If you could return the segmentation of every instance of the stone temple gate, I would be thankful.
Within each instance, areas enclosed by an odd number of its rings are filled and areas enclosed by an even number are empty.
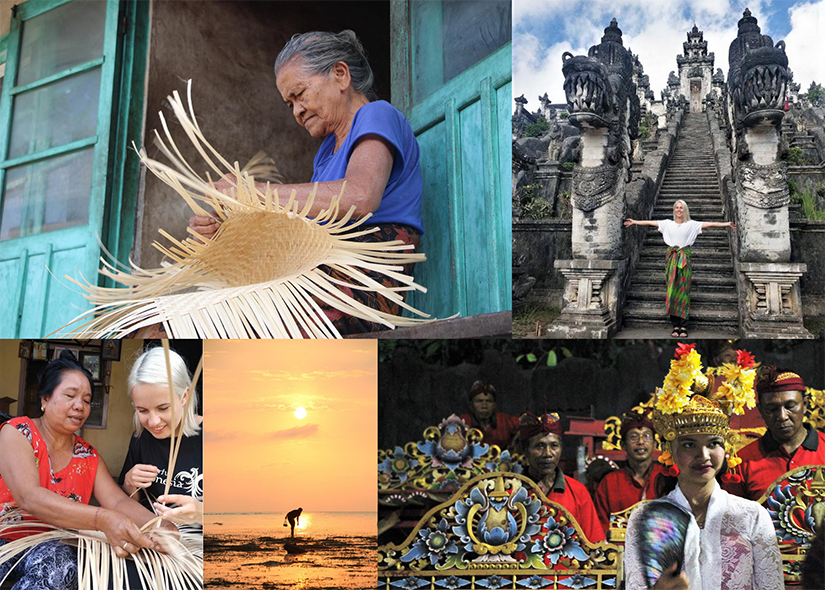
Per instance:
[[[727,80],[721,70],[714,71],[714,55],[696,24],[687,34],[683,55],[676,56],[678,75],[672,71],[660,101],[655,99],[637,56],[624,46],[621,29],[614,18],[599,42],[584,55],[563,54],[565,105],[551,105],[544,95],[542,112],[530,113],[522,96],[514,117],[514,308],[536,282],[563,290],[561,314],[541,336],[569,338],[605,338],[617,335],[655,337],[670,332],[665,310],[664,245],[655,228],[623,227],[623,219],[670,219],[674,202],[680,198],[689,204],[692,218],[701,221],[733,221],[738,229],[707,229],[692,247],[694,274],[689,329],[715,337],[811,337],[802,325],[803,309],[800,282],[808,268],[793,255],[788,174],[788,127],[798,130],[804,103],[800,102],[782,42],[761,34],[756,18],[746,9],[730,46]],[[552,232],[540,253],[550,252],[555,273],[542,276],[534,254],[541,232]]]

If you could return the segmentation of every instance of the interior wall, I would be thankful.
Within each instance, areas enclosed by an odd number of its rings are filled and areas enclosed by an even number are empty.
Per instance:
[[[24,0],[0,0],[0,37],[1,37],[9,33],[10,27],[10,23],[12,16],[12,6],[22,4],[26,1]]]
[[[312,1],[290,2],[180,0],[175,2],[154,1],[152,7],[144,142],[150,155],[158,152],[151,145],[154,129],[162,129],[157,112],[162,109],[167,120],[173,116],[164,98],[177,89],[185,97],[186,80],[191,79],[194,111],[206,139],[230,162],[238,161],[242,166],[261,149],[273,158],[288,182],[307,182],[311,179],[313,158],[322,140],[312,138],[295,120],[278,93],[275,84],[273,66],[278,53],[293,34],[316,30],[339,31],[350,27],[358,34],[368,54],[375,75],[379,98],[390,100],[390,50],[389,1],[341,2]],[[159,237],[158,229],[162,228],[178,238],[185,238],[190,210],[179,196],[152,175],[147,173],[144,193],[137,213],[135,258],[142,267],[157,267],[162,257],[150,244]],[[168,121],[183,154],[197,171],[206,171],[206,166],[175,123]]]
[[[7,397],[17,400],[19,395],[21,366],[21,360],[18,356],[19,346],[20,341],[16,340],[0,339],[0,375],[2,375],[2,379],[0,379],[0,398]],[[10,403],[10,409],[9,414],[13,416],[17,416],[17,402]]]
[[[136,340],[122,339],[121,360],[111,362],[111,373],[107,425],[106,429],[95,429],[83,428],[82,437],[93,446],[104,460],[110,473],[116,478],[119,474],[127,453],[130,438],[133,430],[132,425],[133,410],[126,388],[126,381],[133,362],[140,354],[143,344],[143,340]]]

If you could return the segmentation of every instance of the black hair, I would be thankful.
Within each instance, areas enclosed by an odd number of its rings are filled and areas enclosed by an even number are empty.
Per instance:
[[[88,379],[90,388],[93,380],[92,374],[80,364],[72,352],[64,349],[61,353],[59,358],[50,361],[40,375],[38,382],[38,396],[41,398],[49,398],[62,381],[64,372],[69,371],[77,371],[81,373]]]
[[[819,531],[815,538],[812,542],[802,566],[802,587],[806,590],[814,590],[825,588],[825,531]]]

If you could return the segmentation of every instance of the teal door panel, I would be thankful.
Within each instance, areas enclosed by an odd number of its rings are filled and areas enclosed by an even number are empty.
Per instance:
[[[124,198],[124,191],[134,191],[133,172],[124,168],[123,146],[134,123],[136,107],[131,88],[135,72],[133,64],[145,56],[145,44],[136,49],[134,30],[147,28],[147,4],[128,0],[106,0],[92,3],[81,0],[46,0],[21,4],[13,15],[6,46],[6,70],[0,97],[0,275],[10,287],[0,302],[0,338],[39,338],[56,330],[90,307],[74,285],[63,278],[65,274],[97,283],[101,242],[107,244],[121,262],[125,262],[124,244],[132,238],[132,216],[127,214],[126,231],[120,231],[120,216],[124,203],[134,203],[134,195]],[[142,80],[143,65],[136,68]]]
[[[45,244],[42,236],[30,236],[16,240],[0,249],[0,280],[14,289],[9,298],[3,297],[4,312],[0,316],[0,334],[20,333],[33,338],[42,336],[67,323],[89,306],[74,284],[63,278],[66,274],[79,277],[80,272],[90,280],[95,280],[99,253],[96,238],[73,229],[51,232]],[[93,268],[92,276],[86,276],[86,268]],[[88,247],[91,242],[96,247]]]
[[[415,266],[415,279],[429,291],[412,295],[412,305],[436,317],[446,317],[457,313],[463,316],[511,309],[511,232],[510,228],[511,120],[510,114],[512,70],[511,43],[511,4],[506,0],[392,0],[392,102],[405,113],[420,143],[424,187],[422,211],[425,232],[420,245],[428,260]]]
[[[449,211],[450,203],[444,196],[442,202],[435,198],[424,198],[422,206],[422,215],[426,222],[426,231],[421,240],[420,248],[424,252],[440,252],[439,256],[430,255],[425,263],[416,265],[415,273],[416,279],[420,284],[428,286],[428,293],[419,297],[422,305],[427,304],[432,310],[449,309],[453,306],[456,296],[454,290],[456,270],[452,262],[455,258],[452,252],[453,246],[451,239],[450,214],[444,214],[445,210]],[[424,195],[434,195],[443,193],[447,170],[444,122],[442,122],[420,133],[417,138],[419,143]]]
[[[511,137],[509,107],[511,100],[511,44],[507,43],[485,59],[459,74],[410,107],[407,114],[421,147],[422,173],[424,177],[424,198],[423,215],[425,230],[421,250],[427,254],[428,261],[416,266],[415,279],[428,288],[428,293],[415,295],[413,304],[434,316],[443,317],[459,313],[463,316],[511,309],[510,199]]]

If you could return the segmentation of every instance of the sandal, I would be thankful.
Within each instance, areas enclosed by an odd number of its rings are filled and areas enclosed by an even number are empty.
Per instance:
[[[680,333],[678,328],[674,328],[671,334],[671,338],[678,338],[680,337]]]
[[[688,337],[688,333],[686,328],[682,327],[681,329],[680,327],[680,332],[679,337],[682,338],[686,338]]]

